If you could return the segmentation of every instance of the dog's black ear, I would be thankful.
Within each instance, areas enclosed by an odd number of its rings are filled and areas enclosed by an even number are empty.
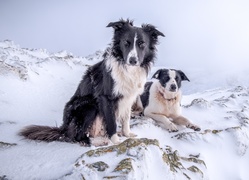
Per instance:
[[[105,27],[112,27],[116,30],[119,30],[123,28],[125,26],[123,25],[128,25],[133,26],[133,21],[132,21],[128,19],[126,21],[122,19],[120,19],[120,21],[115,22],[111,22]]]
[[[158,35],[159,36],[161,36],[165,37],[165,35],[163,33],[156,29],[156,27],[152,25],[148,24],[144,24],[143,23],[142,28],[145,32],[147,32],[151,35],[153,39],[157,40]]]
[[[157,70],[155,74],[154,72],[154,75],[151,77],[155,79],[159,79],[159,78],[161,71],[162,70],[158,70],[158,72]]]
[[[184,80],[189,81],[190,81],[186,75],[185,76],[185,72],[184,74],[181,70],[177,70],[178,74],[179,73],[183,82]]]

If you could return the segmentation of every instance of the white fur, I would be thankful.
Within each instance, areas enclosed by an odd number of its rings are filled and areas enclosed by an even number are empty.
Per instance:
[[[179,102],[167,102],[167,99],[166,101],[165,96],[167,96],[167,92],[165,95],[165,89],[163,88],[158,80],[155,80],[151,86],[150,91],[149,101],[149,105],[144,109],[144,115],[150,117],[156,121],[164,128],[169,130],[170,131],[177,131],[177,126],[173,124],[171,120],[172,120],[170,115],[180,115],[180,106]]]
[[[145,69],[140,67],[141,66],[133,66],[121,64],[118,62],[113,58],[109,58],[106,63],[106,67],[110,70],[111,70],[111,75],[114,80],[114,84],[113,93],[116,95],[121,95],[124,97],[119,100],[117,109],[116,114],[116,120],[121,122],[122,126],[122,134],[128,137],[132,137],[136,135],[130,132],[130,122],[131,108],[136,99],[138,95],[142,94],[146,82],[147,74]],[[114,136],[110,139],[115,143],[114,141],[118,141],[116,135],[112,135]]]
[[[167,92],[168,91],[170,90],[170,86],[173,84],[175,84],[177,88],[176,91],[178,90],[177,83],[175,80],[176,74],[177,73],[173,70],[169,70],[169,73],[168,71],[170,79],[167,83],[165,89],[166,87]]]
[[[129,59],[132,57],[134,57],[136,60],[138,64],[138,55],[136,47],[137,35],[137,34],[136,32],[134,39],[133,49],[130,51],[127,57],[127,64],[130,64]]]
[[[120,142],[119,138],[116,132],[114,135],[113,134],[111,138],[110,138],[112,143],[115,144],[119,144]]]
[[[178,129],[176,125],[184,125],[195,130],[200,129],[199,127],[193,124],[187,119],[185,117],[181,116],[181,109],[180,105],[181,99],[181,92],[179,89],[175,92],[171,92],[167,90],[167,84],[165,88],[163,88],[160,83],[159,80],[153,80],[150,90],[149,103],[147,107],[145,107],[144,111],[144,115],[150,117],[156,121],[164,128],[169,130],[170,131],[177,131]],[[175,78],[175,73],[171,72],[170,76]],[[167,83],[174,83],[173,79],[172,81]]]
[[[159,81],[158,80],[154,80],[152,84],[150,89],[149,104],[145,109],[143,114],[150,117],[153,116],[152,118],[157,115],[159,117],[160,122],[166,124],[163,126],[166,126],[171,123],[170,119],[171,115],[175,115],[177,116],[181,114],[180,103],[181,96],[181,92],[179,90],[177,93],[173,93],[165,91],[162,87]],[[179,100],[172,102],[165,99],[170,99],[174,97],[172,96],[176,97],[176,94]],[[172,130],[176,129],[173,126]],[[162,96],[163,94],[163,98]]]

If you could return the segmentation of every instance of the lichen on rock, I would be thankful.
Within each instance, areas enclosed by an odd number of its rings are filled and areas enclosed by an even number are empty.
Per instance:
[[[191,179],[191,174],[190,176],[189,171],[200,174],[203,178],[204,174],[197,166],[199,165],[203,166],[202,165],[206,168],[207,168],[205,162],[197,157],[197,156],[189,155],[191,157],[186,157],[180,156],[177,150],[174,150],[174,152],[170,146],[167,146],[163,154],[163,158],[166,163],[170,166],[170,170],[175,173],[182,173],[187,179]],[[185,162],[192,163],[192,162],[195,164],[187,168],[184,165]],[[198,156],[199,157],[199,154]]]
[[[154,139],[155,140],[145,138],[137,139],[133,138],[135,139],[130,138],[121,143],[120,144],[106,147],[98,148],[94,150],[91,150],[85,153],[87,156],[92,157],[90,156],[98,157],[105,154],[109,152],[116,152],[117,154],[118,155],[126,153],[128,149],[144,144],[147,145],[154,145],[159,146],[159,144],[158,140]]]
[[[155,171],[160,174],[161,173],[162,177],[169,178],[173,178],[177,177],[190,179],[194,178],[195,173],[205,176],[204,172],[202,170],[206,168],[206,165],[204,161],[198,158],[199,156],[192,156],[187,157],[181,156],[177,150],[173,150],[171,146],[166,146],[166,148],[162,148],[159,143],[157,139],[137,138],[132,139],[127,139],[123,142],[117,145],[108,146],[94,149],[86,152],[75,162],[74,167],[74,171],[69,175],[72,176],[83,177],[86,179],[93,179],[97,177],[100,179],[145,179],[149,177],[154,178],[150,175],[155,174],[155,172],[151,173],[150,171]],[[163,170],[163,172],[159,169],[154,168],[155,165],[159,165]]]
[[[134,159],[130,158],[126,158],[122,160],[121,160],[117,166],[114,170],[114,172],[120,172],[122,174],[127,174],[133,170],[132,161]]]
[[[91,168],[94,168],[98,171],[104,171],[108,168],[109,168],[108,164],[106,164],[106,163],[102,161],[98,161],[98,162],[93,163],[89,165]]]

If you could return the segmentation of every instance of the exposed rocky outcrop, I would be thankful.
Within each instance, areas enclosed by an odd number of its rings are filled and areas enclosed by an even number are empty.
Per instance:
[[[81,177],[85,179],[151,179],[150,171],[155,171],[155,165],[159,166],[158,172],[161,178],[170,179],[177,177],[188,179],[199,177],[203,178],[205,175],[206,166],[204,161],[196,157],[191,156],[187,157],[180,156],[177,150],[173,150],[169,145],[165,148],[160,147],[158,140],[154,139],[141,138],[139,139],[128,139],[118,145],[109,146],[95,149],[89,151],[85,153],[78,159],[74,165],[74,170],[70,173],[64,176],[63,178],[70,178]],[[106,158],[105,162],[101,161]]]

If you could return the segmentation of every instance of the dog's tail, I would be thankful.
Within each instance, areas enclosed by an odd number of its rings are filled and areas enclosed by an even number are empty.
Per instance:
[[[52,127],[46,126],[30,125],[32,126],[28,126],[23,129],[18,133],[20,136],[24,136],[25,138],[33,140],[37,140],[49,142],[54,141],[65,141],[65,137],[62,131],[59,127]]]

